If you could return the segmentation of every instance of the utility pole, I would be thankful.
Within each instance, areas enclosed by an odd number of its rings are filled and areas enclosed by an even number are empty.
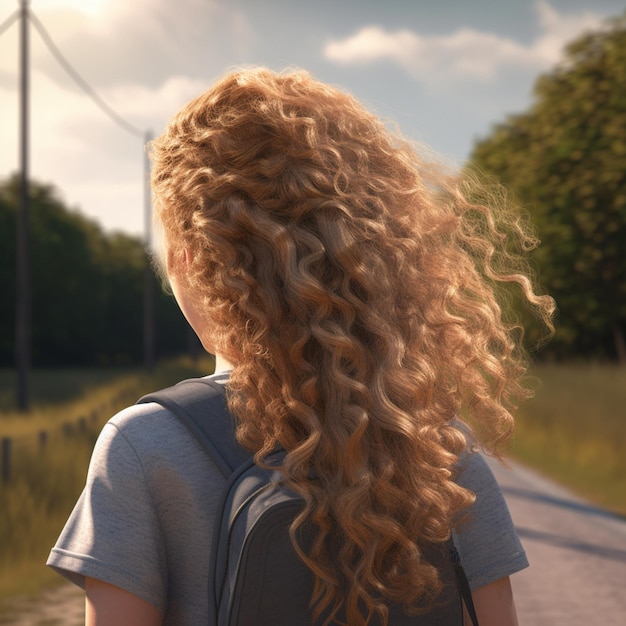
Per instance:
[[[21,22],[20,37],[20,201],[16,222],[16,334],[15,338],[17,373],[17,404],[19,410],[25,412],[29,407],[29,397],[28,378],[31,356],[31,319],[29,249],[29,109],[29,74],[28,9],[28,0],[21,0],[20,13]]]
[[[154,312],[154,278],[151,266],[152,226],[152,200],[150,178],[150,162],[147,148],[152,138],[151,133],[147,132],[145,136],[144,155],[144,215],[145,245],[147,257],[144,272],[144,364],[149,371],[154,367],[155,359],[155,335]]]

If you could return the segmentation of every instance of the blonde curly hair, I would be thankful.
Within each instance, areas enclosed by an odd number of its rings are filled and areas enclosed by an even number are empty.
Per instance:
[[[258,460],[279,445],[287,451],[283,472],[290,485],[305,497],[307,505],[291,532],[307,520],[317,531],[310,551],[297,550],[317,578],[312,601],[316,616],[327,614],[326,624],[342,612],[350,626],[366,625],[376,615],[386,624],[386,600],[398,601],[408,607],[431,602],[440,591],[439,574],[424,556],[426,545],[445,543],[458,516],[475,497],[454,482],[455,464],[467,441],[453,418],[464,414],[488,449],[495,452],[512,434],[514,408],[529,393],[520,382],[527,366],[517,323],[503,320],[503,298],[512,284],[549,328],[553,305],[551,298],[535,294],[523,256],[536,243],[520,214],[487,189],[495,208],[478,199],[486,193],[471,175],[458,178],[420,158],[412,145],[391,131],[350,96],[299,71],[276,73],[262,67],[234,71],[182,109],[151,147],[157,217],[169,251],[188,250],[191,263],[182,279],[207,321],[211,344],[235,365],[229,382],[231,410],[237,419],[238,441],[257,453]]]

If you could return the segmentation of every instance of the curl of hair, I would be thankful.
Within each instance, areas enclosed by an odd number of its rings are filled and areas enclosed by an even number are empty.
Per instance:
[[[526,366],[519,325],[502,314],[510,285],[551,329],[552,299],[535,293],[524,257],[536,242],[519,213],[509,207],[496,186],[483,187],[474,175],[456,176],[420,158],[415,149],[349,96],[298,71],[275,73],[259,67],[232,72],[178,113],[151,148],[157,216],[170,251],[188,249],[192,263],[182,278],[204,314],[211,343],[235,365],[228,388],[239,441],[261,457],[279,444],[288,452],[283,471],[291,485],[305,496],[307,505],[291,532],[307,519],[317,529],[311,550],[299,553],[317,577],[312,607],[332,619],[342,611],[351,626],[366,625],[375,613],[386,623],[385,599],[411,606],[432,600],[441,588],[437,572],[424,557],[424,547],[446,541],[459,515],[474,499],[454,482],[455,464],[467,441],[453,418],[463,414],[480,434],[482,444],[494,453],[512,434],[514,409],[529,393],[521,383]]]

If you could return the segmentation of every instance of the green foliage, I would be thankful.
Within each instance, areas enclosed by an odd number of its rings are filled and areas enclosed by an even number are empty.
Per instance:
[[[497,177],[510,187],[531,212],[533,221],[537,224],[542,245],[535,254],[542,283],[556,299],[560,311],[558,331],[551,350],[562,356],[582,355],[625,360],[624,331],[626,324],[626,256],[622,250],[626,239],[626,16],[612,21],[602,30],[588,34],[570,44],[562,62],[554,71],[541,77],[536,83],[534,104],[526,113],[511,117],[493,129],[491,135],[476,145],[471,158],[472,165]]]
[[[68,210],[52,186],[30,182],[30,208],[29,251],[31,275],[32,337],[32,356],[34,366],[133,364],[141,362],[143,351],[143,291],[144,271],[149,262],[140,239],[119,233],[105,234],[96,223],[75,212]],[[19,195],[18,179],[13,178],[0,185],[0,289],[6,302],[15,302],[15,224]],[[188,327],[173,299],[162,293],[155,278],[155,319],[158,354],[163,355],[185,352],[188,341]],[[14,359],[14,339],[15,311],[13,306],[0,307],[0,366],[12,366]]]

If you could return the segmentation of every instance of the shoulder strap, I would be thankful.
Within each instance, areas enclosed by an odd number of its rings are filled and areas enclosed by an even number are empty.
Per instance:
[[[234,471],[242,465],[251,461],[252,455],[238,444],[234,435],[234,424],[227,407],[225,386],[209,378],[195,378],[182,381],[175,385],[143,396],[136,403],[155,402],[172,412],[194,435],[226,479],[230,478]],[[456,548],[452,548],[452,559],[460,592],[474,626],[479,626],[472,598],[471,591]]]
[[[150,393],[139,399],[138,403],[156,402],[171,412],[192,432],[224,477],[228,479],[236,468],[251,459],[252,455],[238,444],[235,438],[233,420],[227,408],[226,393],[224,386],[209,378],[195,378],[182,381],[174,386]]]
[[[455,546],[452,549],[452,560],[458,585],[462,598],[472,622],[472,626],[479,626],[478,621],[468,580],[461,563],[460,556]]]

